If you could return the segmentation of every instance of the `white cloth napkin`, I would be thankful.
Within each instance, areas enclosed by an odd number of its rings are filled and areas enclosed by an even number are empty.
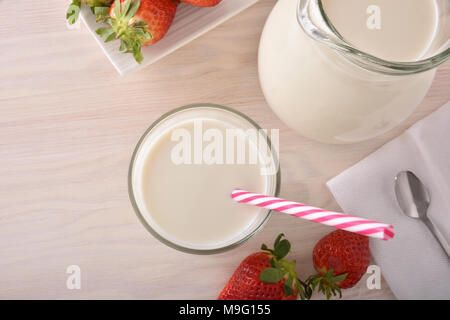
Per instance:
[[[394,178],[399,171],[409,170],[415,173],[425,184],[430,193],[431,201],[428,213],[431,219],[441,231],[448,241],[450,241],[450,102],[414,125],[397,138],[391,141],[363,160],[326,183],[339,204],[346,213],[394,225],[395,238],[389,241],[371,240],[371,252],[374,259],[396,297],[400,299],[450,299],[450,260],[426,226],[421,221],[406,217],[398,206],[394,192]]]

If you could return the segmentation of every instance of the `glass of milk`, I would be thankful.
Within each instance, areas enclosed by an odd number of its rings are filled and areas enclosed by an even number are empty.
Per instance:
[[[133,154],[129,170],[129,195],[133,206],[140,220],[150,233],[166,245],[185,252],[199,254],[209,254],[221,252],[238,246],[253,236],[265,225],[271,214],[270,210],[240,204],[233,201],[230,196],[233,189],[240,188],[274,196],[278,196],[280,185],[280,178],[276,145],[271,142],[267,130],[263,130],[251,119],[239,112],[223,106],[208,104],[199,104],[178,108],[164,115],[153,123],[140,139]]]
[[[259,51],[259,78],[266,100],[274,112],[289,126],[307,137],[327,143],[353,143],[372,138],[386,132],[408,117],[425,96],[434,78],[436,68],[450,57],[449,41],[450,37],[450,1],[444,0],[279,0],[267,20],[261,37]]]

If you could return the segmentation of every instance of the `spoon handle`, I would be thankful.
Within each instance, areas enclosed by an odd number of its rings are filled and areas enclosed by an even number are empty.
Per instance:
[[[443,249],[446,253],[449,258],[450,258],[450,247],[447,241],[440,231],[427,216],[425,219],[423,219],[424,222],[427,226],[431,232],[435,237],[438,241]]]

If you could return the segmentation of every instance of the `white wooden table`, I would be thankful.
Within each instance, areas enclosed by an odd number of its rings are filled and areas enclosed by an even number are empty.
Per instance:
[[[197,256],[180,253],[163,245],[151,236],[139,222],[129,202],[127,191],[127,169],[134,146],[143,131],[161,114],[175,107],[196,102],[211,102],[229,106],[244,112],[265,128],[281,128],[280,137],[283,197],[334,210],[340,209],[325,186],[326,181],[363,158],[450,99],[450,64],[442,66],[426,99],[408,120],[387,134],[370,141],[353,145],[339,146],[320,144],[296,134],[281,123],[268,108],[259,87],[256,61],[259,36],[266,18],[275,1],[264,0],[217,28],[146,69],[125,77],[119,76],[85,28],[78,31],[67,31],[65,22],[66,1],[44,1],[20,0],[20,11],[15,0],[2,0],[0,4],[0,187],[0,298],[50,299],[109,298],[163,299],[168,298],[214,299],[240,261],[249,254],[257,250],[262,242],[271,243],[278,232],[284,232],[294,245],[290,257],[297,260],[299,274],[304,277],[313,272],[311,254],[315,243],[331,230],[326,227],[280,215],[274,216],[262,232],[244,245],[230,252],[211,256]],[[384,281],[381,290],[367,290],[364,280],[357,287],[344,291],[344,298],[388,299],[395,298]],[[66,267],[78,264],[81,268],[82,290],[67,290],[66,285]]]

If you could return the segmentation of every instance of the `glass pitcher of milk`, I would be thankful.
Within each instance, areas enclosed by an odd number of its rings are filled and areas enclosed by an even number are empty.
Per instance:
[[[369,139],[386,132],[408,117],[425,96],[432,83],[436,68],[450,56],[450,0],[440,0],[279,0],[268,18],[261,37],[259,51],[259,71],[260,81],[266,100],[274,112],[289,126],[307,137],[327,143],[352,143]]]

